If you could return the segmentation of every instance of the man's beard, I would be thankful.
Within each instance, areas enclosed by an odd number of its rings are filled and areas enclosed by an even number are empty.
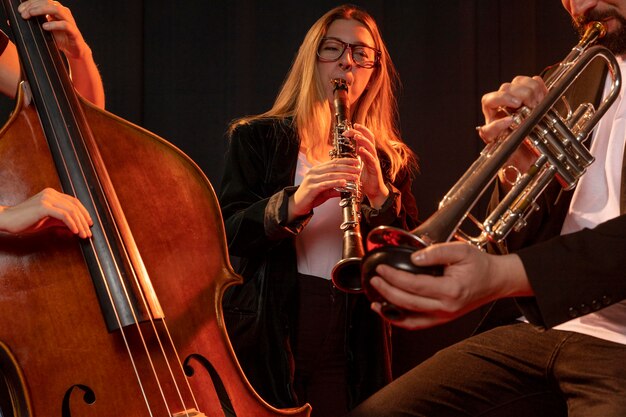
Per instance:
[[[609,17],[614,18],[619,24],[617,30],[611,33],[607,33],[603,38],[599,39],[597,43],[606,47],[616,55],[622,55],[626,54],[626,18],[612,10],[602,12],[595,12],[593,11],[581,18],[573,21],[573,25],[581,37],[584,33],[587,24],[594,21],[601,21]]]

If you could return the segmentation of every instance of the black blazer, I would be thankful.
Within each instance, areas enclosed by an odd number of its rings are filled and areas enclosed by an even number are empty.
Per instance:
[[[286,223],[288,198],[295,191],[294,180],[299,148],[299,138],[290,119],[267,118],[240,125],[231,134],[225,169],[219,196],[227,236],[229,253],[238,257],[237,271],[244,279],[244,284],[229,288],[223,302],[227,330],[240,363],[246,375],[259,394],[272,405],[282,408],[297,405],[293,393],[293,359],[290,346],[298,307],[297,266],[294,239],[311,216],[290,224]],[[371,310],[367,298],[362,294],[348,294],[348,331],[346,345],[349,356],[351,406],[354,406],[380,388],[391,379],[390,356],[390,326]],[[417,208],[411,192],[411,174],[404,169],[389,186],[393,194],[380,210],[373,210],[365,201],[362,207],[362,233],[364,238],[371,228],[381,225],[391,225],[410,229],[416,226]],[[386,165],[384,155],[380,155],[383,172]]]

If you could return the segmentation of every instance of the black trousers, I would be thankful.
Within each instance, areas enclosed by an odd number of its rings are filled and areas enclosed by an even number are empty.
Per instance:
[[[309,403],[312,407],[312,417],[334,417],[344,415],[348,410],[346,335],[346,307],[347,299],[346,294],[336,289],[330,280],[299,274],[299,303],[298,320],[293,347],[295,365],[294,388],[300,404]]]
[[[376,416],[473,417],[517,416],[530,417],[548,416],[591,417],[626,417],[626,346],[571,332],[540,329],[525,323],[499,327],[465,340],[439,352],[371,397],[350,413],[350,417]]]

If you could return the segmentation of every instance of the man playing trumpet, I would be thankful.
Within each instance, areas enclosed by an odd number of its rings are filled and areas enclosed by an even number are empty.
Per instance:
[[[385,299],[409,312],[393,324],[410,329],[426,328],[452,320],[479,306],[495,300],[515,297],[523,318],[472,337],[440,352],[376,394],[351,413],[350,417],[373,416],[510,416],[514,415],[555,416],[626,416],[626,276],[626,190],[623,186],[626,105],[618,98],[596,128],[592,138],[591,151],[595,160],[574,191],[546,190],[541,200],[541,211],[531,219],[534,223],[509,238],[510,254],[500,255],[487,254],[463,242],[434,244],[412,254],[412,262],[418,266],[445,265],[443,276],[416,275],[384,265],[379,266],[371,284]],[[483,96],[482,105],[486,123],[479,131],[484,141],[491,142],[512,125],[512,119],[501,112],[502,108],[536,107],[548,92],[541,77],[517,77],[496,91]],[[592,21],[601,21],[608,33],[599,42],[621,58],[626,54],[626,1],[563,0],[563,4],[579,29]],[[521,147],[511,160],[520,170],[529,165],[536,156]],[[380,312],[380,305],[374,302],[373,309]],[[622,73],[626,69],[620,59]]]

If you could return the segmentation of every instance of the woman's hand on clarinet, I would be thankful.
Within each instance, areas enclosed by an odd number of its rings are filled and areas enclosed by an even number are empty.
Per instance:
[[[324,162],[312,167],[305,176],[302,182],[296,191],[289,199],[289,208],[288,221],[292,221],[296,218],[307,215],[313,208],[318,206],[330,198],[337,197],[341,195],[335,188],[344,188],[350,182],[358,182],[360,170],[359,161],[353,158],[341,158]]]
[[[362,192],[368,199],[373,208],[381,208],[389,194],[389,190],[385,184],[375,144],[376,142],[374,135],[368,128],[360,124],[354,123],[353,128],[343,133],[347,137],[351,137],[356,140],[358,148],[358,153],[361,159],[362,165],[361,180]]]
[[[74,197],[59,192],[51,188],[47,188],[25,201],[12,207],[0,206],[0,230],[14,234],[31,233],[51,227],[65,226],[73,233],[82,238],[87,238],[92,236],[90,228],[93,223],[89,214],[79,200]]]

